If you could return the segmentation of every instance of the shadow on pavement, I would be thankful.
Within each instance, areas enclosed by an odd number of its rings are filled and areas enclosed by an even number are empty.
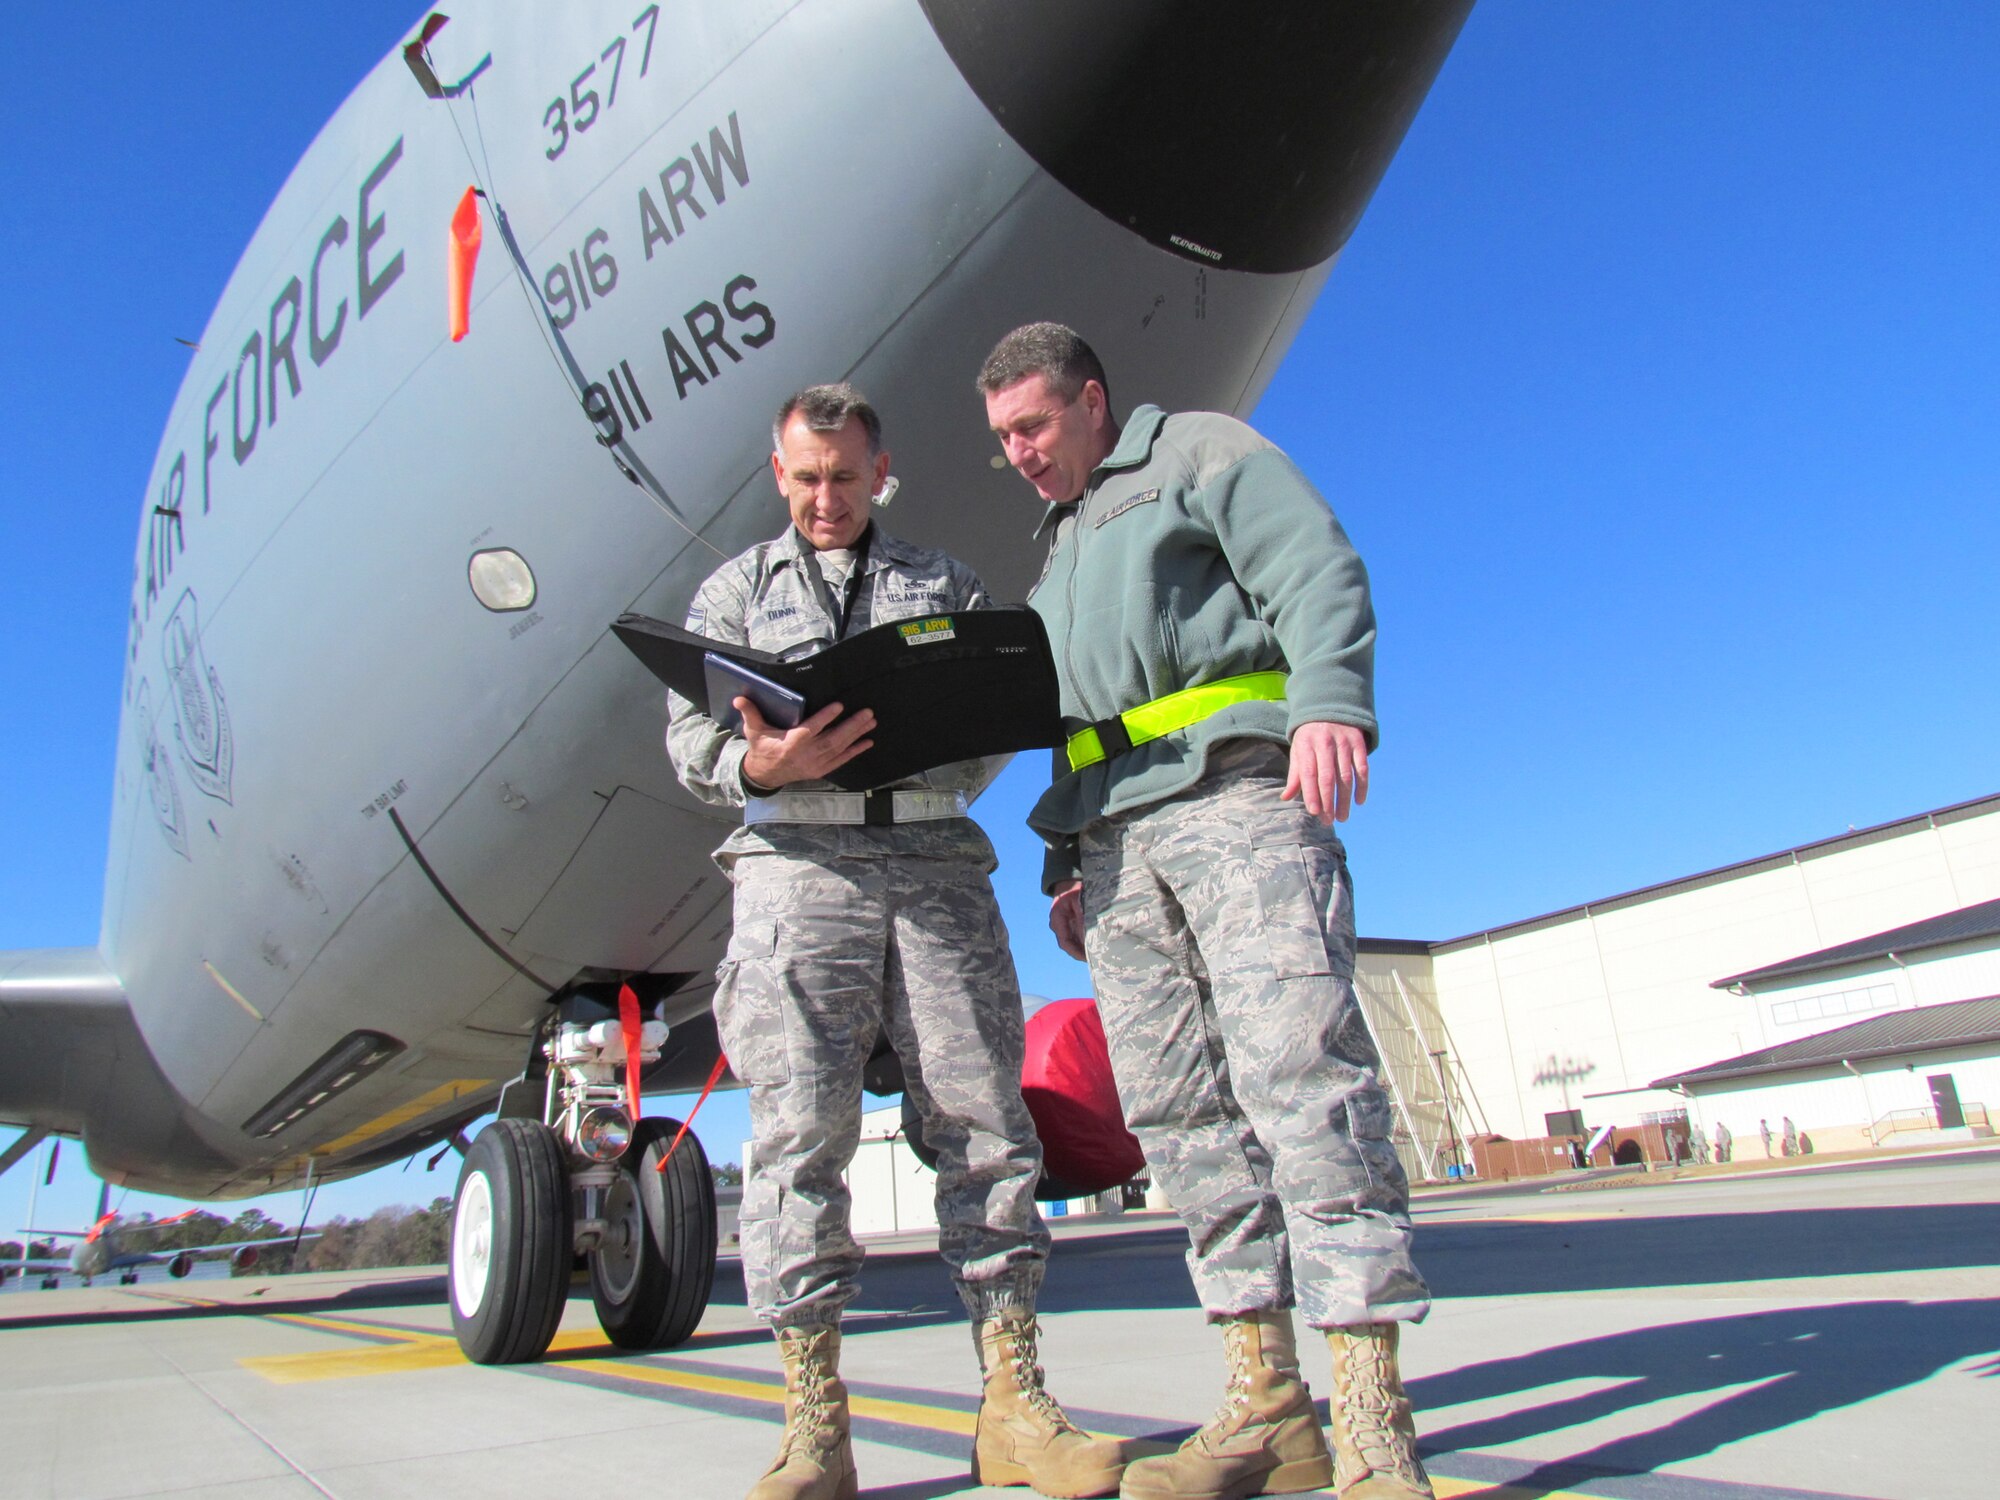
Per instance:
[[[1733,1283],[1780,1278],[1840,1276],[1992,1265],[2000,1242],[2000,1202],[1564,1220],[1425,1223],[1415,1238],[1418,1261],[1436,1296],[1455,1297]]]
[[[28,1315],[0,1320],[0,1330],[205,1318],[258,1317],[277,1315],[323,1315],[359,1310],[443,1305],[447,1294],[445,1276],[434,1274],[352,1286],[338,1291],[303,1294],[284,1277],[259,1278],[266,1285],[241,1295],[233,1287],[229,1300],[200,1300],[199,1281],[186,1292],[166,1294],[148,1306]],[[127,1288],[124,1295],[149,1295]]]
[[[1449,1457],[1538,1437],[1655,1402],[1708,1392],[1730,1391],[1700,1409],[1639,1434],[1616,1439],[1559,1461],[1513,1466],[1504,1479],[1509,1500],[1517,1500],[1611,1477],[1648,1474],[1917,1382],[1968,1359],[1984,1358],[1971,1373],[1991,1380],[2000,1374],[2000,1300],[1959,1300],[1938,1302],[1864,1301],[1674,1323],[1566,1344],[1522,1356],[1479,1363],[1409,1382],[1418,1411],[1480,1400],[1523,1398],[1568,1381],[1618,1381],[1614,1387],[1536,1404],[1530,1400],[1505,1413],[1423,1431],[1425,1456],[1443,1455],[1439,1471],[1503,1483],[1499,1473],[1471,1474]]]
[[[1419,1226],[1415,1244],[1418,1265],[1438,1299],[1717,1284],[1991,1266],[2000,1242],[2000,1203],[1848,1208],[1600,1219],[1428,1222]],[[1176,1222],[1155,1230],[1057,1243],[1041,1305],[1050,1311],[1192,1307],[1196,1301],[1183,1259],[1187,1238]],[[901,1258],[864,1272],[864,1282],[917,1285],[926,1278],[918,1257]],[[932,1260],[938,1295],[951,1298],[941,1266]]]

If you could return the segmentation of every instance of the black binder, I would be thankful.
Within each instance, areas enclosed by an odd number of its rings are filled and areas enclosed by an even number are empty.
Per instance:
[[[828,778],[843,790],[867,790],[952,761],[1054,746],[1065,741],[1054,664],[1040,617],[1025,607],[1013,606],[920,617],[875,626],[804,659],[788,661],[767,652],[717,641],[642,615],[625,614],[612,630],[663,683],[710,714],[704,654],[714,652],[804,696],[806,716],[838,701],[847,713],[870,707],[877,717],[873,747]]]

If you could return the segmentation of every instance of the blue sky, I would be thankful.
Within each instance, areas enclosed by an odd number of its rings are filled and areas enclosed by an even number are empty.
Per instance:
[[[1486,0],[1465,33],[1255,420],[1326,490],[1371,565],[1382,624],[1375,796],[1347,828],[1365,934],[1440,939],[2000,790],[1995,560],[2000,558],[2000,210],[1991,147],[2000,137],[2000,9],[1982,3],[1684,6],[1657,0]],[[289,167],[352,86],[420,17],[413,7],[361,0],[339,7],[140,8],[84,23],[67,10],[16,22],[6,64],[11,118],[0,257],[9,274],[0,524],[12,585],[0,599],[8,725],[0,749],[0,949],[90,943],[97,934],[126,592],[142,486],[193,338]],[[1049,995],[1087,993],[1087,976],[1046,940],[1033,845],[1018,824],[1034,774],[1019,765],[981,806],[1004,856],[999,881],[1025,987]],[[329,1188],[321,1206],[351,1214],[449,1192],[448,1164]],[[39,1221],[80,1222],[96,1195],[72,1146]],[[702,1117],[713,1156],[733,1159],[744,1132],[741,1099],[728,1096]],[[27,1167],[0,1179],[0,1237],[26,1213]],[[1112,372],[1125,401],[1145,399],[1137,373]]]

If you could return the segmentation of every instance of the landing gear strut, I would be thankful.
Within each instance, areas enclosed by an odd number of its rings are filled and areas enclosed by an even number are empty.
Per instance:
[[[616,1020],[575,1019],[571,1010],[543,1046],[549,1066],[542,1121],[504,1117],[482,1131],[465,1157],[454,1209],[448,1278],[454,1330],[468,1359],[487,1364],[533,1361],[547,1351],[563,1314],[573,1257],[587,1257],[595,1306],[606,1335],[622,1349],[660,1349],[686,1340],[700,1320],[712,1288],[717,1241],[713,1182],[705,1154],[692,1133],[666,1158],[679,1123],[662,1119],[630,1120],[618,1076],[624,1061],[624,1036]],[[668,1030],[663,1022],[647,1021],[638,1048],[640,1065],[656,1059]]]

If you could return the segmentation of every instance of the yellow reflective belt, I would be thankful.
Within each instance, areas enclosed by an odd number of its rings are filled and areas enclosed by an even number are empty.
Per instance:
[[[1191,687],[1139,705],[1116,716],[1133,746],[1155,740],[1173,731],[1198,722],[1235,703],[1256,700],[1282,701],[1286,695],[1286,671],[1268,671],[1238,675]],[[1072,772],[1108,759],[1100,727],[1113,721],[1107,720],[1077,732],[1067,740],[1067,755]]]

